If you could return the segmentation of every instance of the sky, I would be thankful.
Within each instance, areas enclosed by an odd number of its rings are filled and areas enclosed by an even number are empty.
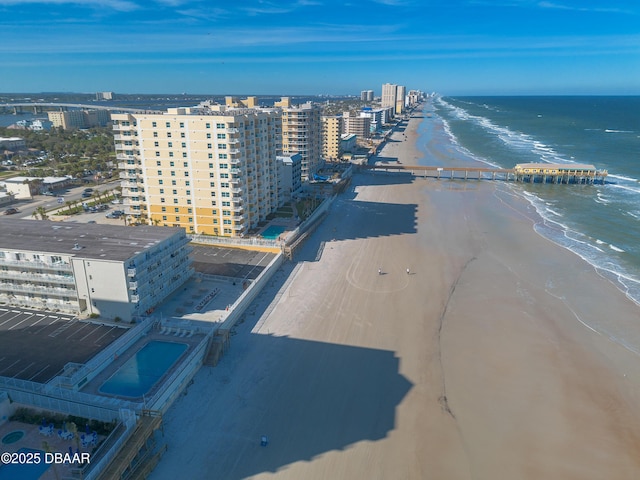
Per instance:
[[[152,0],[0,0],[0,92],[58,92],[177,93],[224,95],[347,95],[370,89],[380,96],[382,83],[395,83],[414,89],[446,95],[640,95],[640,0],[303,0]]]

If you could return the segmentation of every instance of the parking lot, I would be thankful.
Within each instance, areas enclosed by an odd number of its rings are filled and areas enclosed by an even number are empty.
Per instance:
[[[69,362],[84,363],[124,333],[127,328],[95,324],[90,322],[77,320],[72,314],[44,312],[2,305],[0,309],[0,376],[11,377],[37,382],[45,383],[62,370],[65,364]]]
[[[275,256],[275,253],[246,250],[234,248],[227,248],[215,246],[208,246],[194,245],[192,256],[194,268],[197,272],[212,275],[216,275],[246,280],[253,280],[259,275]]]

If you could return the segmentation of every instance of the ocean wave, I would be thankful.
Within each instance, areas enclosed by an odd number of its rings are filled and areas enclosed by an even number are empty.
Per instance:
[[[639,180],[632,177],[628,177],[618,174],[608,174],[608,177],[614,178],[627,181],[634,182],[639,182]]]
[[[622,130],[608,129],[603,130],[607,133],[635,133],[634,131]]]
[[[511,190],[526,200],[535,210],[539,219],[534,225],[534,231],[560,246],[569,250],[594,267],[600,275],[610,280],[633,302],[640,305],[640,280],[630,273],[621,265],[613,252],[621,253],[625,251],[614,245],[609,244],[599,239],[593,239],[572,228],[566,223],[560,221],[546,205],[546,201],[534,194],[526,191],[519,191],[515,188]],[[600,246],[608,245],[609,249],[603,250]]]
[[[518,151],[527,151],[534,154],[544,163],[576,163],[571,159],[559,153],[550,146],[545,144],[525,133],[518,131],[511,130],[508,126],[499,126],[486,117],[474,115],[463,109],[447,102],[440,97],[438,100],[442,106],[449,110],[456,119],[463,121],[471,121],[499,139],[508,147]]]

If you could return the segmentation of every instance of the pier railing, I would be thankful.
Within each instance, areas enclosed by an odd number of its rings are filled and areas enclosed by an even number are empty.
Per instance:
[[[580,184],[603,183],[608,174],[607,170],[566,170],[556,173],[545,172],[535,173],[525,173],[516,169],[508,169],[485,167],[461,167],[439,166],[418,166],[376,164],[374,165],[360,165],[361,169],[370,171],[389,172],[402,172],[409,173],[417,177],[459,180],[485,179],[532,183],[537,182],[563,184],[573,183]]]

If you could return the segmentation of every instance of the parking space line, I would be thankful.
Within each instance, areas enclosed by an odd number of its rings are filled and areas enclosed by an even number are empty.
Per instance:
[[[23,320],[12,326],[7,329],[10,330],[11,330],[15,328],[19,325],[25,322],[33,317],[33,315],[29,315],[31,316],[28,316]]]
[[[10,369],[16,364],[21,362],[21,360],[19,359],[15,361],[10,365],[4,369],[5,370],[0,371],[0,373],[4,372]]]
[[[40,370],[35,374],[29,378],[29,381],[33,381],[33,379],[44,373],[44,371],[48,369],[51,366],[48,364]]]
[[[12,376],[13,378],[17,377],[22,373],[30,368],[31,368],[32,365],[35,365],[35,362],[31,362],[29,365],[17,373]]]
[[[98,344],[96,343],[105,336],[113,331],[116,327],[111,327],[106,333],[102,335],[97,339],[94,342],[94,344]]]
[[[67,339],[69,339],[74,336],[74,335],[78,333],[89,325],[88,323],[84,323],[83,325],[68,336]]]

